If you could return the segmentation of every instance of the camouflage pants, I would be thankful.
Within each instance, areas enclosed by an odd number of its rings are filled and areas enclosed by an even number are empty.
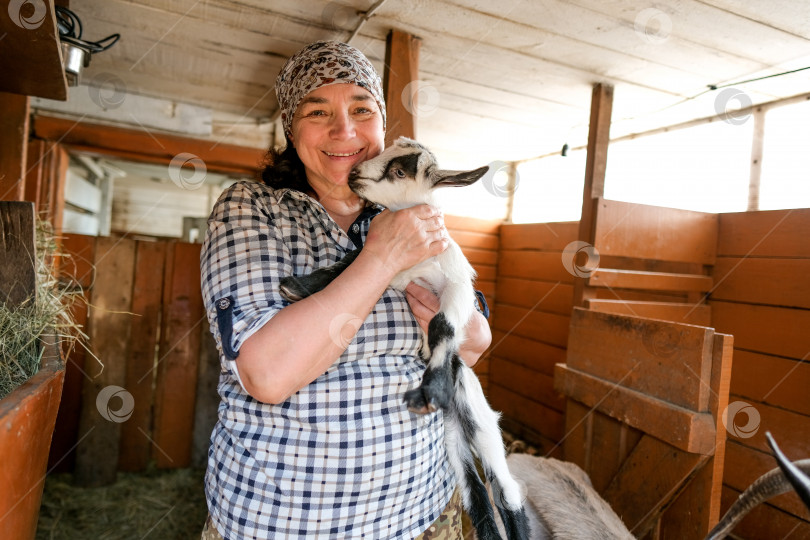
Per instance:
[[[414,540],[462,540],[462,514],[461,497],[457,488],[452,496],[448,505],[442,513],[430,527]],[[218,532],[211,522],[210,514],[207,520],[202,533],[201,540],[224,540]]]

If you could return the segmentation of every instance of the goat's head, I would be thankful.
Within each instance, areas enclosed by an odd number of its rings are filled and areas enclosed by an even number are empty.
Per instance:
[[[489,170],[486,166],[470,171],[449,171],[440,169],[433,154],[422,145],[408,138],[401,137],[379,155],[356,166],[349,175],[349,187],[362,198],[382,205],[392,210],[396,210],[422,203],[431,203],[433,188],[453,186],[464,186],[472,184],[482,177]]]

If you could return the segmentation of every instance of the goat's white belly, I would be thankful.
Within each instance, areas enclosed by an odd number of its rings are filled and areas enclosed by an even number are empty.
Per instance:
[[[404,290],[408,283],[413,282],[433,290],[434,293],[439,294],[444,290],[446,282],[446,278],[436,258],[434,257],[417,265],[397,274],[391,283],[391,287],[400,290]]]

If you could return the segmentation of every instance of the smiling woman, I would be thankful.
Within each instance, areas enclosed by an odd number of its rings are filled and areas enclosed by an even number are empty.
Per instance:
[[[444,444],[444,421],[440,412],[423,417],[407,411],[401,394],[418,384],[425,367],[419,357],[420,335],[440,306],[436,296],[412,283],[406,292],[387,287],[396,274],[447,249],[447,233],[439,210],[425,204],[393,212],[366,202],[348,188],[349,173],[355,165],[378,155],[384,146],[385,108],[380,79],[361,51],[340,42],[318,42],[300,50],[282,69],[275,83],[287,142],[285,149],[270,152],[262,183],[238,182],[225,191],[213,209],[201,257],[202,287],[210,325],[219,349],[221,365],[219,419],[212,435],[206,483],[209,517],[203,538],[271,538],[356,537],[412,539],[432,527],[432,538],[459,538],[458,515],[460,504]],[[305,274],[334,263],[359,246],[364,248],[346,270],[325,289],[291,305],[280,296],[280,278]],[[492,341],[485,318],[476,312],[466,329],[468,340],[459,352],[464,361],[473,365]]]

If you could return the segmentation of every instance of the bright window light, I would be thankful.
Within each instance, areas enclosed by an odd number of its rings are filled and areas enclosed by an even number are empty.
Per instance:
[[[810,103],[805,102],[771,109],[765,113],[765,131],[761,177],[759,206],[761,210],[810,207],[810,140]]]
[[[750,159],[754,119],[749,116],[742,123],[734,124],[721,121],[615,143],[609,146],[605,186],[605,198],[636,203],[709,212],[738,212],[747,210]]]
[[[518,166],[512,218],[513,223],[574,221],[580,220],[585,170],[586,151],[570,151],[567,156],[553,156],[522,163]]]

